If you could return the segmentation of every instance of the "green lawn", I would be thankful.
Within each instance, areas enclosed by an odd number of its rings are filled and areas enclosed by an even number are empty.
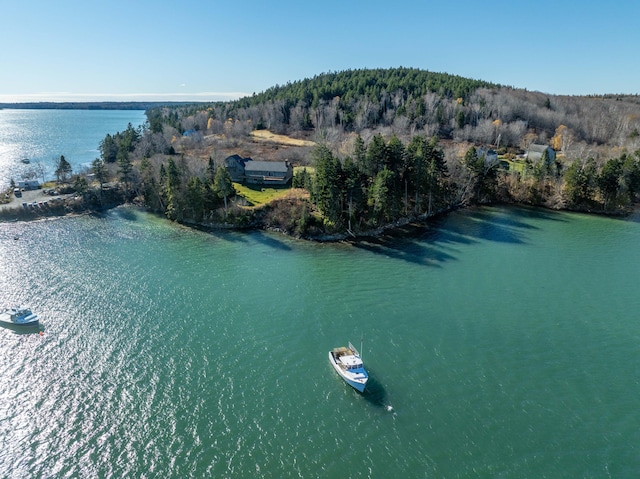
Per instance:
[[[508,164],[508,171],[522,173],[520,174],[524,173],[526,166],[523,160],[511,160],[504,158],[500,158],[500,161]]]
[[[244,197],[251,205],[256,206],[268,203],[273,200],[287,195],[291,188],[287,186],[279,188],[271,187],[264,187],[261,185],[244,185],[237,183],[233,183],[233,185],[237,195]]]
[[[290,192],[291,188],[290,186],[277,187],[265,187],[262,185],[245,185],[233,182],[233,185],[237,195],[241,196],[247,200],[251,205],[256,206],[262,205],[268,203],[273,200],[286,196]],[[294,167],[294,174],[301,169],[307,169],[311,175],[315,174],[315,168],[306,166],[308,167]]]

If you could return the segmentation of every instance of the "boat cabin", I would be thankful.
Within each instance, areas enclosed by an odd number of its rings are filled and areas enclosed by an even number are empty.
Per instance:
[[[363,367],[363,363],[360,358],[352,355],[346,355],[344,356],[340,356],[339,359],[341,366],[348,370],[352,370],[359,369]]]

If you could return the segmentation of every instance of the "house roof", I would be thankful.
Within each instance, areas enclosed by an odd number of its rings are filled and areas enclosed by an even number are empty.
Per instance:
[[[242,164],[247,161],[251,161],[251,157],[246,158],[242,158],[242,157],[236,154],[226,157],[225,160],[226,165],[232,163],[230,162],[235,162],[239,164]]]
[[[549,148],[551,148],[547,145],[535,144],[531,144],[528,149],[528,151],[533,152],[542,153]]]
[[[525,153],[525,157],[532,161],[537,161],[543,158],[546,152],[548,161],[553,161],[555,158],[555,152],[550,146],[546,145],[535,144],[531,144]]]
[[[285,173],[288,171],[288,167],[287,162],[281,161],[252,161],[247,161],[245,164],[245,172],[260,171],[265,171],[280,172]]]

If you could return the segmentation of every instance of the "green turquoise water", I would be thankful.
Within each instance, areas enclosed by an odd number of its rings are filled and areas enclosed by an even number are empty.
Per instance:
[[[269,233],[198,232],[134,210],[118,208],[102,217],[80,217],[0,225],[0,305],[27,304],[42,317],[42,329],[23,333],[0,328],[0,438],[0,477],[141,477],[152,478],[219,477],[358,477],[497,478],[636,477],[640,469],[639,369],[640,361],[640,215],[617,219],[515,208],[483,208],[456,212],[397,238],[355,245],[308,243]],[[328,364],[327,351],[350,341],[358,345],[364,337],[364,359],[371,376],[369,391],[362,396],[343,383]]]

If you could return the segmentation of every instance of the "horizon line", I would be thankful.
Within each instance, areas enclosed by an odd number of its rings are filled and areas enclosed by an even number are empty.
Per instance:
[[[237,100],[237,99],[251,95],[243,92],[209,92],[187,93],[79,93],[57,92],[42,92],[38,93],[18,94],[0,94],[0,103],[54,103],[77,102],[150,102],[174,101],[179,102],[189,101],[208,102]]]

